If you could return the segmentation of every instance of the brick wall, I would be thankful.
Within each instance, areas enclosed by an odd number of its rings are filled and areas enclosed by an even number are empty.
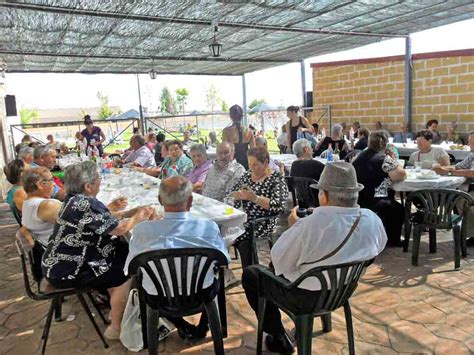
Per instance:
[[[385,127],[393,131],[398,131],[400,123],[404,122],[404,56],[399,56],[312,64],[313,72],[313,101],[315,105],[331,105],[332,122],[347,122],[360,121],[361,125],[373,129],[376,121],[381,121]],[[412,131],[422,128],[429,119],[436,119],[440,121],[440,131],[445,131],[445,125],[452,121],[458,122],[458,132],[467,132],[474,131],[474,49],[444,52],[426,53],[413,55]]]

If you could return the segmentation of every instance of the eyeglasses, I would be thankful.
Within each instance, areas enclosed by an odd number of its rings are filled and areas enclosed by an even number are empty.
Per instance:
[[[54,178],[50,178],[52,179],[44,179],[40,182],[45,183],[54,182]]]

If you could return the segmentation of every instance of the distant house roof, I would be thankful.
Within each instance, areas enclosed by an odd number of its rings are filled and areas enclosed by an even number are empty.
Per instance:
[[[100,109],[99,107],[89,107],[85,108],[69,108],[47,109],[38,109],[39,115],[39,123],[50,123],[70,121],[82,121],[85,114],[89,114],[93,120],[97,119]],[[121,108],[113,106],[109,108],[114,112],[119,112]]]
[[[140,116],[139,112],[133,109],[131,109],[119,114],[113,115],[107,118],[107,120],[124,120],[134,118],[139,118]]]

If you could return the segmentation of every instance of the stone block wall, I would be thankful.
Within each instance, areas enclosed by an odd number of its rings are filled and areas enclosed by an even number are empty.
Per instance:
[[[398,131],[400,125],[404,120],[405,65],[403,56],[394,56],[390,57],[375,58],[312,64],[313,72],[313,101],[315,105],[331,105],[332,122],[348,122],[358,121],[369,129],[374,129],[375,121],[381,121],[386,128],[392,131]],[[428,53],[413,55],[412,131],[420,130],[429,119],[437,119],[440,123],[440,131],[445,131],[445,125],[451,121],[458,122],[458,132],[467,132],[474,131],[474,49]]]

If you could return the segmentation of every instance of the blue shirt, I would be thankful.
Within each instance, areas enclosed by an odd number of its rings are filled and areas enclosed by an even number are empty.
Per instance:
[[[135,256],[149,251],[165,249],[194,248],[212,248],[220,250],[230,260],[226,245],[220,233],[218,225],[214,221],[202,219],[192,219],[189,212],[165,212],[163,220],[153,221],[147,221],[140,223],[134,227],[133,235],[129,242],[129,253],[125,265],[124,270],[127,275],[129,263]],[[150,294],[157,294],[152,282],[145,274],[143,280],[143,285],[146,291]],[[214,280],[214,275],[211,267],[203,283],[204,288],[211,286]]]

